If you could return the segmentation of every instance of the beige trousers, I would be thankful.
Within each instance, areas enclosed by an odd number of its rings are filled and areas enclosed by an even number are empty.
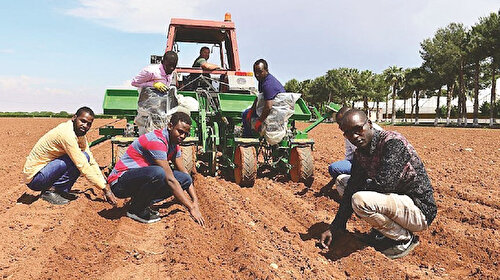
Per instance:
[[[386,194],[370,191],[358,191],[352,197],[352,207],[355,213],[364,220],[368,222],[372,227],[379,231],[387,237],[396,240],[409,240],[411,232],[425,231],[428,227],[426,219],[422,212],[413,202],[411,198],[406,195],[390,194]]]

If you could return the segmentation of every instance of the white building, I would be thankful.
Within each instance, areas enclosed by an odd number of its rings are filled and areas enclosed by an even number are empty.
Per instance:
[[[438,99],[436,95],[429,98],[419,98],[419,114],[422,120],[422,116],[432,114],[432,120],[434,117]],[[376,114],[376,102],[369,102],[370,114],[370,119],[373,121],[378,120],[382,120],[386,112],[386,102],[380,102],[378,116]],[[485,89],[479,91],[479,107],[485,102],[490,102],[491,88]],[[468,98],[466,102],[467,112],[469,113],[473,113],[474,107],[474,99]],[[412,111],[412,103],[411,99],[406,99],[406,112],[408,119]],[[405,101],[397,99],[395,102],[396,111],[403,110]],[[446,106],[446,94],[440,97],[439,106]],[[362,109],[363,107],[363,101],[355,102],[354,107]],[[388,114],[392,114],[392,100],[389,100],[388,105]],[[497,82],[496,101],[500,100],[500,95],[498,83]],[[458,96],[457,98],[452,99],[451,105],[458,106]],[[413,114],[415,114],[415,108],[413,108]],[[468,122],[473,122],[469,118]],[[413,103],[415,103],[415,99],[413,99]]]

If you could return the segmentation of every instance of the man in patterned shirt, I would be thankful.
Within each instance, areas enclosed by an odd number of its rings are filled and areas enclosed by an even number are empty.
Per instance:
[[[141,136],[132,143],[117,163],[108,177],[108,181],[115,196],[119,198],[131,197],[131,201],[127,216],[137,221],[145,223],[153,223],[160,220],[159,212],[151,210],[150,206],[153,202],[164,199],[173,195],[177,199],[186,207],[194,220],[204,227],[204,221],[199,208],[198,199],[190,175],[184,166],[179,145],[190,132],[191,122],[190,116],[182,112],[177,112],[172,115],[166,128],[152,131]],[[170,168],[168,160],[172,161],[176,171]],[[185,189],[188,193],[191,199],[184,193]]]
[[[329,165],[328,170],[335,184],[338,193],[340,197],[342,197],[348,181],[350,177],[351,171],[352,162],[356,146],[351,143],[348,139],[344,138],[345,142],[345,156],[344,160],[336,161]],[[337,112],[335,117],[336,121],[340,128],[344,114],[353,108],[344,106]],[[383,130],[379,125],[375,123],[371,123],[373,128],[377,130]]]
[[[412,233],[427,229],[436,216],[437,209],[433,194],[433,189],[422,162],[413,147],[401,134],[391,131],[380,131],[373,129],[372,124],[363,111],[354,109],[347,112],[344,116],[341,128],[346,138],[357,147],[354,156],[351,176],[335,218],[329,229],[322,234],[321,243],[323,247],[329,246],[335,235],[345,230],[347,221],[354,212],[373,227],[372,231],[369,235],[369,243],[388,257],[393,259],[405,256],[418,244],[418,237]]]

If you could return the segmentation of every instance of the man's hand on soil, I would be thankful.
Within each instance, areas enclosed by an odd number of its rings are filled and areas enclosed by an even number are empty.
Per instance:
[[[114,207],[118,206],[117,205],[117,200],[113,193],[107,188],[105,188],[104,190],[103,188],[105,199],[108,203]]]
[[[196,200],[194,201],[193,202],[193,206],[199,210],[200,209],[199,204],[197,200]]]
[[[330,248],[329,247],[333,239],[333,236],[331,230],[330,231],[329,229],[322,233],[320,240],[320,246],[324,249]]]
[[[189,211],[190,214],[195,221],[203,227],[204,227],[204,223],[205,223],[201,213],[199,209],[199,206],[198,208],[196,204],[195,207],[194,207],[190,210]]]

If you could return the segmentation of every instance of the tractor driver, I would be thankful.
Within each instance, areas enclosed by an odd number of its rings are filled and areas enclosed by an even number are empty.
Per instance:
[[[210,49],[205,46],[200,49],[200,53],[199,57],[195,60],[192,66],[193,68],[197,68],[200,67],[204,70],[206,71],[210,71],[218,69],[221,69],[218,65],[210,63],[207,62],[210,56]]]
[[[256,98],[251,108],[246,110],[242,113],[243,131],[243,136],[248,137],[252,135],[252,129],[257,132],[260,132],[262,124],[265,121],[271,110],[273,105],[273,101],[277,94],[286,92],[283,86],[273,75],[269,73],[267,60],[259,59],[254,63],[253,68],[255,76],[259,83],[258,86],[259,92],[262,92],[265,100],[265,104],[261,114],[257,116],[256,107],[259,98]],[[257,119],[254,126],[252,128],[252,119]]]
[[[200,49],[200,54],[195,60],[192,66],[194,68],[200,68],[205,71],[211,71],[216,70],[221,68],[218,65],[207,62],[210,56],[210,49],[205,46]],[[205,77],[210,78],[210,74],[206,73],[203,74],[193,73],[189,75],[188,79],[188,83],[195,80],[202,75]],[[186,89],[192,89],[193,90],[200,86],[204,87],[207,85],[198,81]]]

